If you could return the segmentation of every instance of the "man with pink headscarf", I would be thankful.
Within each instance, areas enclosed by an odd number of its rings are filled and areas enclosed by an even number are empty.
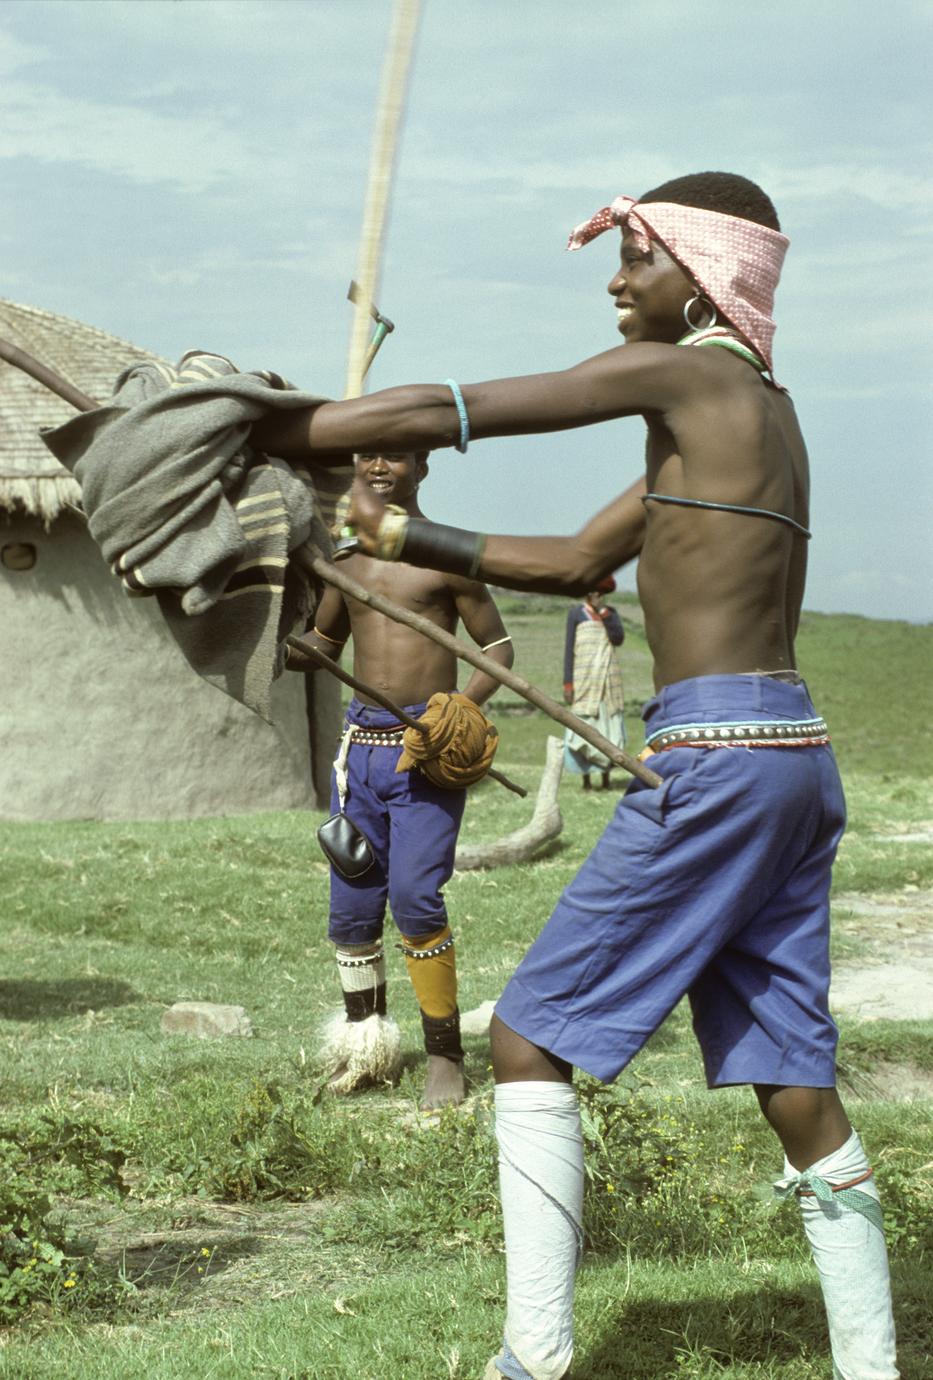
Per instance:
[[[486,536],[388,512],[370,492],[357,492],[352,513],[367,553],[521,589],[580,595],[635,557],[657,692],[644,709],[647,754],[663,783],[655,789],[633,780],[608,826],[503,993],[491,1030],[509,1304],[502,1350],[489,1363],[486,1380],[561,1380],[571,1365],[573,1280],[581,1244],[583,1157],[573,1066],[611,1081],[686,993],[711,1088],[749,1082],[786,1155],[777,1193],[797,1196],[824,1292],[836,1380],[894,1380],[898,1376],[881,1212],[870,1166],[835,1089],[836,1030],[828,1011],[829,872],[844,825],[844,803],[827,730],[795,666],[794,643],[804,590],[808,528],[808,459],[791,400],[772,374],[773,297],[786,247],[772,203],[756,185],[732,174],[706,173],[673,180],[639,198],[619,196],[571,234],[572,249],[611,229],[621,230],[620,265],[607,286],[625,344],[559,372],[479,383],[406,386],[262,422],[253,429],[258,446],[297,461],[328,451],[466,448],[471,439],[567,429],[637,414],[647,423],[646,472],[573,537]]]

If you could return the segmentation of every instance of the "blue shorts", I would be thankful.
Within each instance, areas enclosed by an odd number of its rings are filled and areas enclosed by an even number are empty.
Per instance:
[[[457,838],[466,802],[466,791],[439,789],[418,771],[395,772],[402,747],[352,743],[348,755],[349,790],[344,810],[367,837],[375,853],[375,863],[363,876],[350,881],[331,868],[329,937],[336,942],[351,945],[372,943],[382,935],[387,900],[398,929],[408,938],[422,938],[445,926],[448,917],[441,890],[453,872]],[[396,728],[399,722],[390,712],[352,700],[346,720],[373,729]],[[424,712],[425,704],[404,707],[416,717]],[[331,810],[339,809],[336,785],[332,783]]]
[[[633,780],[600,841],[561,897],[551,918],[505,989],[495,1011],[505,1024],[538,1045],[607,1082],[616,1077],[684,995],[688,993],[710,1087],[744,1083],[833,1087],[837,1031],[828,1011],[830,870],[845,823],[845,805],[834,757],[829,746],[761,748],[677,748],[654,755],[650,765],[665,781],[655,790]],[[665,687],[643,710],[649,733],[679,724],[811,719],[815,714],[805,687],[754,675],[701,677]]]

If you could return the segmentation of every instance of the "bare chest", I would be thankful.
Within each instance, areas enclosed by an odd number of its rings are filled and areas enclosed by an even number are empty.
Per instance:
[[[457,617],[453,597],[443,574],[399,563],[388,563],[360,557],[353,560],[351,574],[370,592],[385,597],[408,611],[418,614],[443,627],[452,627]],[[386,623],[397,629],[398,624],[360,601],[348,599],[348,610],[355,637],[365,630],[374,631]]]

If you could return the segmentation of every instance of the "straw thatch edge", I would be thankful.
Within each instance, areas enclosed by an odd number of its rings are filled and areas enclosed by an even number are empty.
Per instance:
[[[39,517],[47,530],[68,506],[80,505],[81,489],[74,477],[69,474],[50,475],[46,473],[40,475],[18,474],[0,474],[0,510],[14,513],[18,510],[23,510],[31,516]]]

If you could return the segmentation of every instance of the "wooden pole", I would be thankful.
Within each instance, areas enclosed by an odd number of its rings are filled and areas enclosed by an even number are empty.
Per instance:
[[[379,105],[372,149],[356,280],[360,296],[355,304],[344,397],[356,397],[362,393],[368,353],[370,327],[369,304],[377,302],[383,244],[397,150],[398,133],[405,102],[410,66],[420,13],[420,0],[396,0],[387,54],[383,70]]]

